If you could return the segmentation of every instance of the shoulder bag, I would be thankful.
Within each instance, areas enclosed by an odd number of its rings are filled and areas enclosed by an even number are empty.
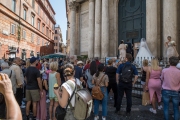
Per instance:
[[[104,96],[101,90],[99,85],[101,84],[103,79],[105,75],[103,75],[99,83],[100,84],[95,84],[95,85],[92,89],[92,95],[93,99],[102,100]],[[95,83],[96,83],[96,82],[95,81]]]

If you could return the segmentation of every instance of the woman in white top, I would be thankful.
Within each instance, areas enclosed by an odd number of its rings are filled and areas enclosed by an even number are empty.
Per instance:
[[[74,75],[75,71],[74,70],[74,66],[71,64],[67,64],[66,66],[65,64],[64,73],[64,74],[66,78],[66,82],[62,84],[61,88],[60,88],[56,90],[54,88],[54,93],[56,94],[59,104],[62,108],[66,108],[68,101],[68,100],[71,96],[72,95],[75,88],[75,81]],[[69,106],[64,120],[76,120],[73,115],[72,111],[71,110]],[[70,102],[71,102],[72,107],[74,107],[75,103],[75,96],[73,96]],[[74,85],[73,87],[70,85],[68,84],[70,83]],[[76,83],[78,84],[81,85],[79,84],[81,83],[77,83],[77,81],[76,79]]]

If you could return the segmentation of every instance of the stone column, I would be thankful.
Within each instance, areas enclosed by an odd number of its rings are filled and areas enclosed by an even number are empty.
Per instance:
[[[70,13],[71,15],[70,30],[70,56],[75,55],[75,46],[76,48],[75,41],[76,36],[75,38],[76,34],[76,6],[77,8],[76,4],[77,6],[76,2],[70,2],[69,5],[69,7],[71,11]]]
[[[167,49],[166,49],[164,44],[167,40],[167,36],[171,36],[173,41],[175,41],[177,44],[178,40],[178,36],[177,38],[178,33],[177,26],[178,22],[177,24],[177,0],[163,0],[163,43],[162,41],[163,49],[163,56],[166,57],[167,57]],[[176,47],[177,49],[177,46]]]
[[[95,15],[94,17],[95,12],[94,14],[94,7],[95,9],[94,4],[94,0],[89,0],[89,37],[88,35],[89,39],[88,52],[88,56],[89,58],[93,58],[94,56],[93,57],[94,51],[94,23]]]
[[[102,0],[102,32],[101,47],[101,58],[104,58],[109,56],[109,13],[108,6],[109,8],[108,4],[108,0]]]
[[[94,57],[102,57],[100,56],[101,52],[100,54],[101,46],[101,0],[96,0],[95,3],[95,35],[94,50]]]
[[[146,40],[149,48],[152,53],[156,58],[158,54],[158,47],[159,47],[157,43],[158,43],[158,26],[157,22],[158,24],[158,18],[157,20],[158,14],[158,9],[157,0],[146,0]]]

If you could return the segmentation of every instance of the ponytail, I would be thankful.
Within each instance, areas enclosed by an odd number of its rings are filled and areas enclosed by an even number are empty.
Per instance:
[[[97,70],[95,76],[98,77],[100,73],[99,70]]]
[[[97,78],[99,76],[100,72],[103,72],[104,68],[104,64],[99,64],[98,67],[98,69],[95,75]]]

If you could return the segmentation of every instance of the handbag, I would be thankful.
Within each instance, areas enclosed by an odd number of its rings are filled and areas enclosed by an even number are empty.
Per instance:
[[[100,86],[99,86],[103,79],[105,75],[103,75],[98,85],[97,83],[92,89],[92,95],[93,99],[102,100],[104,96],[100,88]]]
[[[62,108],[60,105],[56,107],[55,114],[56,119],[59,120],[64,120],[64,119],[66,115],[68,105],[69,105],[71,100],[72,100],[73,95],[75,94],[76,86],[75,84],[75,88],[73,92],[73,93],[68,101],[68,103],[66,107],[66,108]]]
[[[148,91],[144,91],[146,92],[143,92],[142,97],[142,105],[146,106],[150,104],[150,95]]]

